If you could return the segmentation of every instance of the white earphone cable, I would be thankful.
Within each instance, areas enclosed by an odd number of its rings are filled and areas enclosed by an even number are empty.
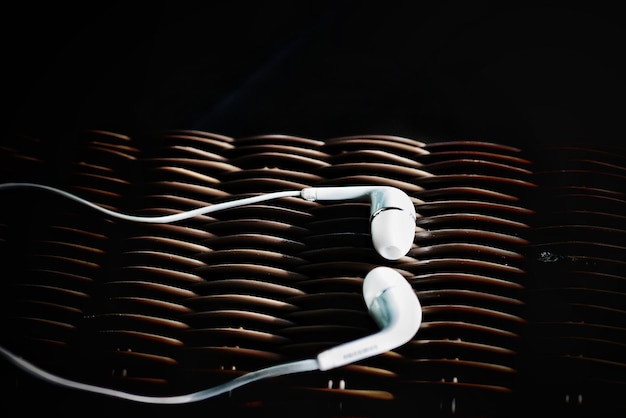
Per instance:
[[[0,355],[22,370],[36,377],[52,384],[144,403],[167,404],[179,404],[199,401],[219,395],[258,380],[289,374],[318,370],[326,370],[340,364],[345,364],[345,356],[338,364],[332,357],[337,351],[325,352],[324,359],[332,359],[321,365],[320,358],[295,361],[253,371],[217,386],[188,394],[162,397],[139,395],[117,390],[74,381],[52,374],[0,346]],[[171,223],[222,210],[287,197],[299,197],[307,201],[353,199],[363,197],[378,190],[370,186],[360,186],[345,188],[337,187],[304,189],[269,193],[236,200],[218,203],[184,212],[162,216],[136,216],[113,211],[83,199],[73,194],[54,187],[33,183],[0,183],[0,190],[32,188],[54,193],[113,217],[134,222],[155,223]],[[413,205],[407,197],[398,198],[399,194],[388,192],[391,188],[385,187],[386,193],[377,193],[372,199],[372,206],[378,210],[391,204],[395,212],[402,211],[405,206],[409,208],[406,212],[413,215],[407,218],[410,222],[415,220]],[[386,238],[393,237],[398,234],[391,234],[385,229],[389,222],[386,223],[381,231]],[[414,229],[414,225],[408,225],[407,230],[412,238]],[[400,254],[406,254],[409,248],[403,249]],[[353,350],[353,344],[348,344],[348,349]],[[384,256],[389,259],[397,259],[397,257]],[[399,222],[395,221],[391,226],[397,226]],[[386,239],[395,245],[395,240]],[[364,354],[359,347],[358,354]],[[377,220],[382,219],[382,215],[376,217]],[[350,357],[354,358],[354,353],[350,352]],[[408,242],[410,248],[411,238]],[[384,199],[390,200],[383,203]]]
[[[50,373],[19,357],[0,346],[0,354],[16,366],[28,373],[47,382],[62,386],[144,403],[169,404],[177,404],[201,401],[224,393],[258,380],[294,373],[318,370],[318,362],[314,359],[303,360],[278,365],[247,373],[223,384],[207,389],[189,394],[166,397],[158,397],[138,395],[103,387],[73,381]],[[57,194],[113,217],[134,222],[155,223],[170,223],[192,218],[197,216],[235,207],[286,197],[301,197],[301,191],[286,191],[270,193],[211,205],[171,215],[147,217],[126,214],[113,211],[95,204],[63,190],[44,185],[32,183],[5,183],[0,185],[0,190],[8,189],[34,188]]]
[[[160,404],[180,404],[196,402],[208,399],[230,391],[234,389],[258,380],[281,376],[289,374],[319,370],[317,359],[306,359],[277,365],[247,373],[222,384],[214,387],[187,394],[172,396],[153,396],[139,395],[104,387],[73,381],[50,373],[19,357],[0,346],[0,354],[16,366],[27,373],[47,382],[60,386],[143,403]]]
[[[7,189],[34,188],[58,194],[64,197],[87,206],[110,216],[128,221],[148,223],[171,223],[193,218],[193,217],[231,208],[246,205],[287,197],[301,197],[301,191],[297,190],[276,192],[225,202],[218,203],[184,212],[169,215],[148,217],[125,214],[113,211],[95,204],[63,190],[49,186],[33,183],[5,183],[0,185],[0,190]]]

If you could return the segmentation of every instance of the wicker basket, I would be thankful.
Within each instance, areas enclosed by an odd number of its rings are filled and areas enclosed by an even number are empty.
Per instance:
[[[144,215],[166,214],[262,193],[330,185],[391,185],[404,190],[413,200],[418,214],[413,249],[396,263],[383,259],[372,249],[366,202],[319,203],[287,198],[226,210],[171,224],[137,224],[111,219],[54,195],[34,191],[5,192],[0,210],[0,237],[2,314],[1,343],[46,370],[79,381],[146,395],[176,395],[207,388],[262,367],[308,358],[337,344],[374,333],[378,329],[363,304],[361,286],[364,275],[378,264],[393,267],[409,281],[423,306],[423,324],[414,338],[398,349],[339,369],[291,375],[254,383],[217,398],[182,406],[145,405],[53,387],[1,363],[4,417],[16,408],[23,414],[45,406],[66,416],[83,416],[86,408],[117,416],[149,413],[158,416],[305,416],[362,417],[437,416],[510,417],[546,412],[560,416],[603,415],[625,410],[624,400],[611,394],[626,388],[626,150],[578,145],[524,150],[496,143],[476,141],[429,142],[383,134],[321,139],[279,135],[233,138],[201,131],[169,131],[135,138],[114,132],[91,130],[62,142],[55,138],[10,137],[2,141],[0,176],[1,181],[31,181],[57,186],[110,209]]]

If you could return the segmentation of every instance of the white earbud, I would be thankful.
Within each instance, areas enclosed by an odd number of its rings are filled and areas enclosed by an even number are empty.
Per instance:
[[[413,289],[406,279],[392,268],[381,266],[373,269],[366,275],[363,285],[363,292],[364,300],[370,314],[381,329],[378,333],[325,350],[317,356],[319,369],[323,371],[342,366],[392,350],[404,344],[413,338],[421,325],[422,317],[421,305]]]
[[[311,201],[327,201],[350,200],[369,198],[371,202],[370,215],[370,226],[373,245],[380,255],[389,260],[396,260],[407,254],[414,242],[416,213],[414,205],[406,193],[397,188],[388,186],[351,186],[306,188],[299,190],[294,190],[270,193],[214,204],[184,212],[161,216],[147,217],[119,213],[97,205],[65,191],[49,186],[31,183],[5,183],[0,185],[0,190],[23,188],[33,188],[55,193],[90,207],[108,215],[128,221],[152,223],[166,223],[177,222],[197,216],[211,213],[230,208],[242,206],[285,197],[299,197]]]
[[[333,201],[369,198],[371,202],[370,215],[370,226],[373,245],[380,255],[389,260],[396,260],[408,253],[414,241],[416,214],[415,207],[406,193],[394,187],[386,186],[347,186],[343,187],[330,187],[306,188],[301,191],[301,197],[310,201]]]

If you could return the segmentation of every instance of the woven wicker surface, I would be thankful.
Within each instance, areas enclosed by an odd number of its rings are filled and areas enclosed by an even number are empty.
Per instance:
[[[0,211],[0,247],[3,265],[2,343],[48,371],[84,382],[143,394],[176,395],[209,387],[259,368],[314,356],[326,348],[377,332],[360,295],[363,277],[376,265],[392,266],[410,282],[423,306],[423,324],[413,340],[398,349],[336,370],[287,376],[255,383],[213,400],[175,408],[138,405],[46,386],[2,364],[5,404],[18,404],[35,394],[68,415],[77,416],[88,402],[112,413],[204,416],[210,411],[256,416],[399,416],[419,412],[427,416],[509,416],[534,412],[539,405],[562,416],[624,409],[623,401],[607,393],[625,388],[626,250],[625,150],[574,145],[532,151],[481,141],[432,142],[384,135],[316,139],[277,134],[235,139],[206,132],[180,130],[136,138],[108,131],[86,131],[72,140],[69,154],[49,145],[45,138],[15,137],[2,142],[0,171],[1,181],[32,181],[60,187],[107,208],[142,215],[166,214],[262,193],[326,185],[392,185],[405,191],[414,201],[418,215],[414,244],[408,255],[394,263],[382,258],[371,247],[367,202],[313,203],[291,197],[227,210],[168,225],[130,223],[111,219],[50,194],[31,191],[5,193]]]

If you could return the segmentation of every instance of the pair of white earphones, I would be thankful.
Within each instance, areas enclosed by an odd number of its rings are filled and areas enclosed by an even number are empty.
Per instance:
[[[257,380],[289,374],[317,370],[324,371],[350,364],[394,349],[408,342],[417,332],[421,324],[422,312],[420,303],[413,289],[406,279],[392,268],[381,266],[373,269],[365,276],[362,290],[365,303],[369,313],[381,329],[377,333],[330,348],[318,354],[315,358],[295,361],[250,372],[218,386],[185,395],[167,396],[145,396],[69,380],[49,373],[0,346],[0,354],[21,369],[47,382],[62,386],[144,403],[163,404],[179,404],[200,401],[216,396]],[[373,246],[382,257],[389,260],[396,260],[407,254],[413,244],[416,216],[415,207],[407,194],[396,188],[388,186],[345,186],[306,188],[299,190],[270,193],[216,204],[181,213],[163,216],[145,217],[125,214],[109,210],[62,190],[44,185],[32,183],[0,183],[0,190],[31,188],[56,193],[113,217],[133,222],[156,223],[170,223],[221,210],[286,197],[299,197],[309,201],[370,200],[370,229]]]

